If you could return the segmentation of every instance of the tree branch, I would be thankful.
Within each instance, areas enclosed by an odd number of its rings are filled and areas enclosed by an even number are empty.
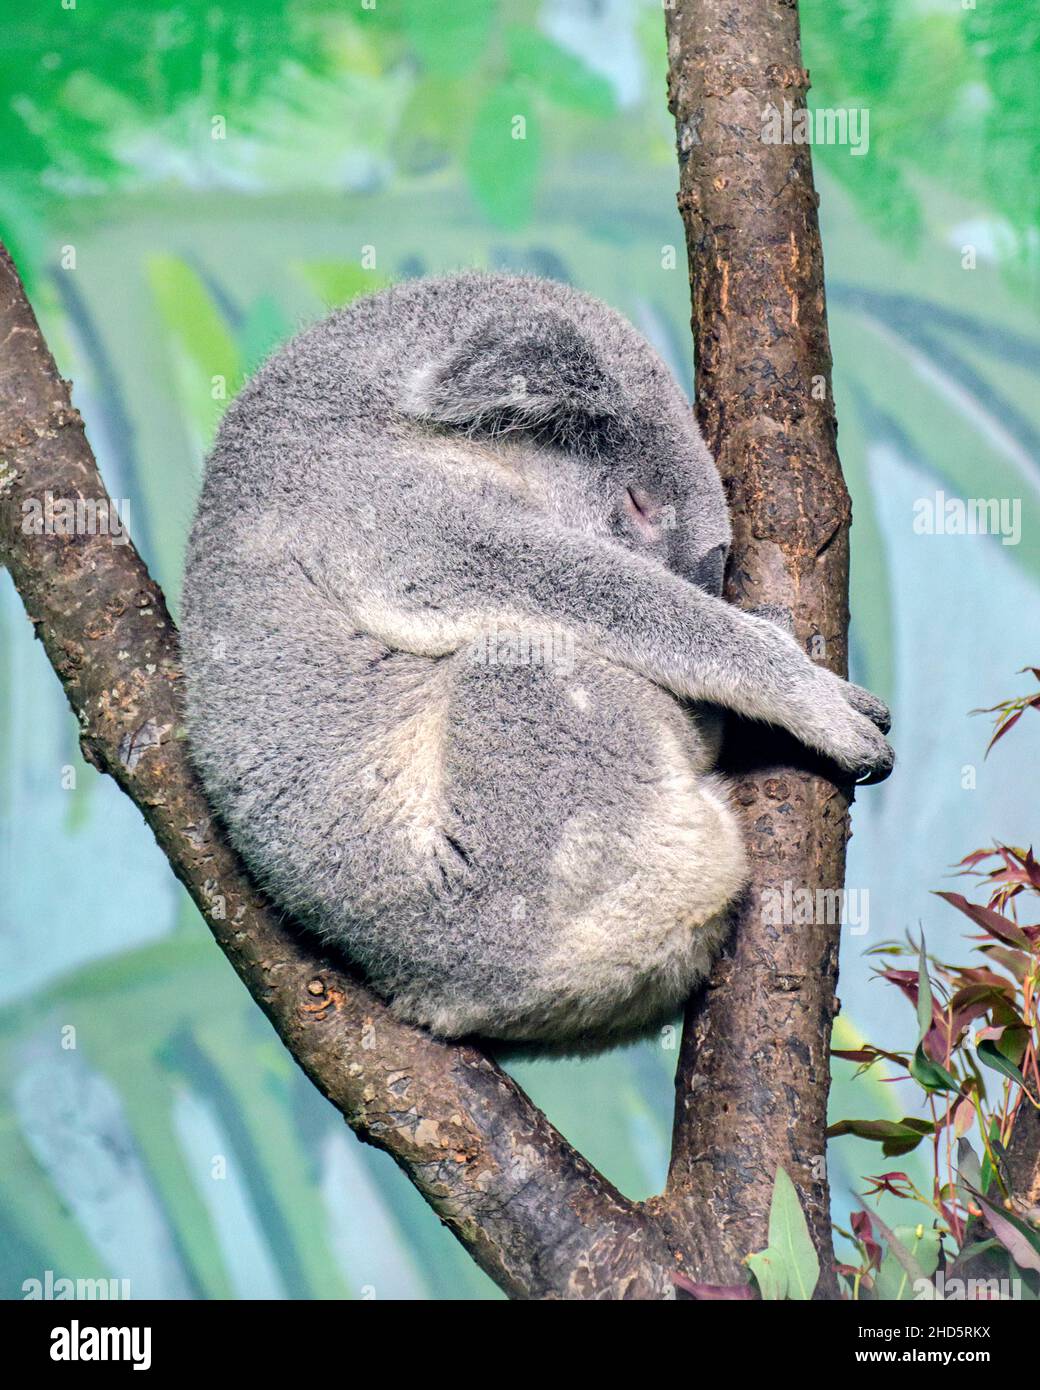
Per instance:
[[[137,805],[224,952],[297,1061],[361,1138],[388,1151],[482,1268],[511,1296],[531,1298],[666,1298],[674,1296],[665,1247],[642,1210],[619,1195],[555,1130],[512,1080],[473,1047],[447,1045],[393,1019],[386,1007],[309,941],[297,936],[254,888],[207,806],[183,741],[176,633],[163,598],[132,544],[118,544],[109,534],[35,534],[23,525],[23,502],[107,498],[84,428],[42,336],[8,253],[0,246],[0,552],[78,719],[84,757],[112,777]]]
[[[698,416],[727,486],[735,528],[727,593],[741,607],[778,606],[790,613],[796,635],[810,653],[841,674],[846,672],[849,502],[837,455],[820,241],[809,146],[762,141],[765,106],[803,106],[809,76],[801,67],[797,4],[738,0],[677,0],[666,12],[669,55],[669,103],[676,120],[680,167],[679,207],[685,224],[693,301]],[[825,1272],[821,1292],[833,1292],[828,1188],[824,1168],[829,1039],[836,995],[838,924],[771,922],[762,908],[772,890],[842,887],[849,798],[793,747],[780,751],[773,737],[765,747],[772,765],[738,768],[736,791],[753,864],[753,885],[737,917],[734,945],[715,971],[710,986],[688,1011],[678,1072],[675,1134],[668,1188],[658,1208],[688,1269],[701,1278],[728,1284],[740,1275],[740,1256],[766,1245],[767,1216],[776,1167],[782,1164],[800,1191]]]

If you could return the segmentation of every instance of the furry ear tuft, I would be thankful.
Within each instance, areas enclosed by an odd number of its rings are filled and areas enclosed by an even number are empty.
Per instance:
[[[494,433],[525,429],[568,444],[600,435],[618,420],[620,391],[600,364],[590,343],[569,320],[559,314],[539,309],[511,322],[488,322],[464,339],[442,360],[423,365],[408,382],[401,410],[416,419]]]

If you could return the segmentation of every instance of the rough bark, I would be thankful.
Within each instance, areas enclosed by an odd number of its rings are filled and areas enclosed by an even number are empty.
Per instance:
[[[803,107],[809,75],[802,69],[797,4],[738,0],[677,0],[666,12],[669,53],[669,103],[676,120],[680,170],[679,206],[685,225],[692,291],[698,417],[727,486],[735,528],[726,592],[739,605],[782,607],[809,654],[843,675],[846,670],[849,502],[837,456],[821,250],[809,146],[763,141],[764,110]],[[849,797],[791,746],[768,745],[771,762],[763,765],[745,733],[736,791],[752,857],[754,883],[736,918],[733,945],[687,1016],[678,1074],[673,1159],[661,1210],[686,1267],[702,1278],[728,1283],[739,1277],[740,1256],[765,1245],[768,1208],[776,1167],[782,1164],[800,1192],[825,1271],[831,1269],[828,1188],[823,1165],[831,1021],[836,1010],[837,924],[773,924],[762,909],[769,890],[839,888],[843,883]]]
[[[0,557],[6,565],[78,719],[84,756],[134,800],[224,952],[295,1058],[360,1137],[387,1150],[484,1270],[515,1298],[668,1298],[674,1296],[665,1246],[641,1209],[620,1196],[554,1129],[510,1078],[472,1047],[446,1045],[395,1020],[379,1000],[289,927],[254,888],[208,809],[183,742],[176,632],[163,598],[132,544],[117,544],[108,534],[36,535],[24,529],[22,503],[29,499],[108,499],[82,424],[40,332],[9,256],[0,246]]]

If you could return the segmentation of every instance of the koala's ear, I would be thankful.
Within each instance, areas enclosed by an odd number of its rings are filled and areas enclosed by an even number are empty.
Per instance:
[[[545,430],[557,437],[577,437],[601,431],[619,415],[620,391],[599,362],[590,343],[569,320],[551,311],[530,311],[512,321],[489,321],[459,343],[444,359],[423,365],[406,384],[402,410],[414,418],[498,432],[520,429]]]

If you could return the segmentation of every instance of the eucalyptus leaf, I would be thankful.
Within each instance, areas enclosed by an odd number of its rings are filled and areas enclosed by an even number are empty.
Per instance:
[[[992,1040],[986,1039],[977,1045],[977,1054],[980,1062],[1004,1075],[1021,1087],[1026,1088],[1025,1079],[1019,1069],[999,1051]]]
[[[967,1188],[983,1189],[982,1171],[980,1161],[969,1141],[962,1137],[958,1142],[957,1151],[958,1175],[958,1183]]]
[[[893,1233],[900,1245],[911,1257],[920,1270],[920,1275],[912,1277],[908,1270],[899,1260],[891,1246],[882,1261],[875,1287],[875,1295],[879,1300],[890,1301],[917,1299],[921,1289],[914,1284],[917,1277],[930,1280],[938,1265],[940,1249],[940,1238],[938,1232],[931,1228],[904,1226],[896,1226]]]
[[[765,1301],[777,1301],[785,1299],[788,1293],[788,1275],[782,1254],[770,1247],[762,1251],[747,1257],[746,1261],[757,1283],[761,1298]]]
[[[938,1295],[933,1283],[923,1264],[904,1244],[892,1229],[888,1227],[875,1211],[868,1211],[872,1221],[884,1238],[888,1247],[888,1253],[907,1276],[915,1297],[921,1297],[925,1299],[935,1299]],[[868,1210],[862,1202],[863,1210]]]
[[[983,1210],[991,1230],[1021,1269],[1040,1272],[1040,1234],[1033,1230],[1020,1218],[1012,1212],[998,1208],[979,1193],[975,1191],[974,1196]]]
[[[789,1176],[782,1167],[778,1167],[774,1185],[769,1218],[769,1250],[776,1253],[786,1274],[788,1297],[795,1300],[810,1300],[819,1278],[819,1261],[797,1193]]]
[[[931,1091],[959,1091],[961,1082],[942,1065],[928,1057],[924,1050],[923,1043],[919,1042],[909,1068],[911,1076],[925,1089]]]
[[[933,1016],[932,994],[925,943],[924,933],[922,929],[918,958],[918,986],[917,1015],[919,1031],[919,1042],[923,1040],[932,1026]]]

